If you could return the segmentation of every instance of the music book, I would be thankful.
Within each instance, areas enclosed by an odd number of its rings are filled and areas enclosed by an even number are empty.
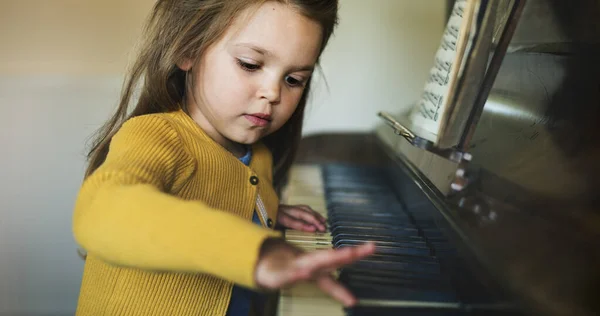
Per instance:
[[[447,23],[437,52],[421,97],[408,113],[404,114],[399,121],[417,136],[430,141],[438,148],[449,148],[455,146],[459,143],[470,112],[474,104],[480,84],[485,74],[491,49],[494,26],[494,11],[491,7],[495,1],[477,0],[456,0]]]

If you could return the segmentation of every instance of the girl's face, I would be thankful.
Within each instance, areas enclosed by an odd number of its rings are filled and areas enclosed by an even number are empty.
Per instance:
[[[251,144],[280,128],[288,120],[295,110],[304,90],[304,86],[311,75],[318,58],[320,48],[322,32],[319,24],[303,16],[286,5],[273,2],[266,2],[248,19],[238,19],[222,38],[208,49],[200,61],[194,78],[193,97],[188,97],[187,106],[191,116],[210,137],[236,155],[243,155],[243,150],[239,144]],[[179,66],[184,70],[190,69],[192,62],[188,61]],[[240,25],[244,21],[248,24]]]

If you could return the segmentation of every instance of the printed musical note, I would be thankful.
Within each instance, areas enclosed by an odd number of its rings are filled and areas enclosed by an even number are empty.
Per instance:
[[[446,38],[444,38],[441,45],[444,50],[448,50],[455,51],[456,49],[456,41],[453,41]]]
[[[451,68],[452,64],[450,61],[446,61],[439,58],[441,57],[436,57],[435,60],[434,67],[441,72],[449,72]]]
[[[449,79],[449,78],[447,74],[441,74],[437,72],[433,72],[430,76],[428,80],[428,83],[434,83],[440,86],[443,86],[447,84]]]
[[[451,25],[446,29],[445,34],[446,34],[454,38],[455,39],[457,39],[459,34],[459,30],[456,26],[452,25]]]
[[[427,90],[424,94],[424,98],[426,99],[434,105],[436,105],[440,102],[443,97],[442,95],[433,93],[428,91]]]
[[[420,114],[424,117],[428,119],[433,120],[433,116],[428,113],[425,107],[421,104],[420,108],[419,109]]]
[[[443,61],[439,59],[437,59],[439,62],[442,68],[444,68],[445,71],[450,71],[452,64],[451,62],[447,61]]]
[[[461,5],[457,2],[452,12],[452,15],[458,16],[458,17],[462,18],[464,13],[464,6]],[[464,2],[463,0],[462,2]]]

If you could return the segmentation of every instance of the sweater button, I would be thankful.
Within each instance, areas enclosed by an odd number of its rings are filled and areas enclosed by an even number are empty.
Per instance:
[[[267,225],[270,229],[271,228],[273,227],[273,223],[272,219],[268,219],[267,221]]]
[[[253,185],[257,185],[259,181],[258,177],[254,176],[251,176],[250,179],[250,183]]]

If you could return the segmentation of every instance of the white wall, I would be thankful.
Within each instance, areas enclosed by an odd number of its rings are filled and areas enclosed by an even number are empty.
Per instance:
[[[444,28],[445,0],[429,0],[425,1],[405,0],[341,0],[340,25],[322,57],[322,68],[330,90],[321,82],[315,90],[316,94],[308,108],[304,133],[308,135],[320,132],[365,131],[371,130],[381,121],[376,115],[378,111],[387,111],[400,112],[401,108],[410,106],[419,97],[423,88]]]
[[[84,169],[84,142],[110,110],[118,91],[119,81],[112,78],[88,77],[90,78],[50,75],[18,77],[0,75],[0,142],[3,152],[0,161],[0,315],[14,315],[18,312],[27,315],[72,315],[81,278],[82,262],[77,255],[71,232],[71,216],[74,202]]]
[[[72,207],[84,169],[84,145],[91,132],[105,119],[116,104],[125,57],[143,15],[152,1],[146,0],[111,1],[41,0],[4,0],[0,5],[0,81],[0,139],[3,151],[0,163],[0,315],[73,315],[82,271],[82,261],[77,257],[71,231]],[[370,130],[378,120],[375,115],[378,110],[396,111],[414,101],[420,93],[440,38],[443,26],[444,0],[341,0],[341,23],[322,60],[323,70],[329,84],[329,91],[322,85],[318,85],[307,115],[305,134],[312,134],[317,132]],[[103,31],[88,36],[82,29]],[[134,18],[127,19],[129,11],[136,11]],[[57,24],[48,29],[48,22]]]

